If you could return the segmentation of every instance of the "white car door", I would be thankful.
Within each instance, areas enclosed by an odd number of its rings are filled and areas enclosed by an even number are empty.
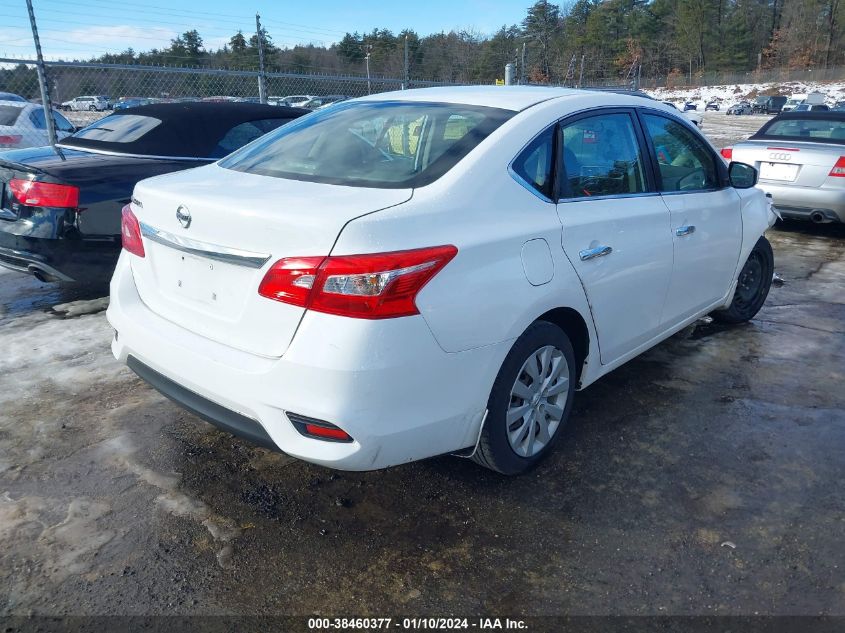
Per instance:
[[[672,241],[669,231],[669,213],[655,189],[653,177],[644,158],[644,139],[633,110],[616,108],[564,120],[561,125],[562,153],[561,197],[557,205],[558,215],[563,226],[562,243],[566,255],[575,268],[587,295],[597,332],[602,364],[607,364],[627,354],[656,336],[660,331],[662,311],[672,272]]]
[[[734,279],[742,238],[742,221],[739,196],[727,181],[726,172],[720,168],[721,160],[699,136],[682,123],[656,112],[640,111],[650,151],[655,161],[657,184],[671,217],[670,227],[674,253],[674,268],[664,310],[664,325],[668,328],[710,307],[726,295]]]

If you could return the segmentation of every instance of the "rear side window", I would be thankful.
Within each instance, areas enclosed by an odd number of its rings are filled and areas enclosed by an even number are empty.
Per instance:
[[[512,167],[515,173],[529,186],[547,198],[552,198],[552,170],[555,127],[551,127],[542,133],[524,149],[513,163]]]
[[[42,130],[46,129],[46,122],[43,109],[38,108],[31,111],[29,116],[30,120],[35,128]]]
[[[774,120],[751,138],[772,138],[799,139],[816,142],[845,143],[845,120],[839,119],[824,119],[820,118],[808,119],[789,119]]]
[[[562,196],[576,198],[641,193],[647,190],[643,161],[632,117],[625,113],[610,113],[579,119],[562,127]]]
[[[112,143],[129,143],[137,140],[161,123],[160,119],[148,116],[115,114],[99,120],[74,134],[74,138],[80,138]]]
[[[407,188],[428,185],[448,171],[491,133],[515,113],[507,110],[456,104],[402,102],[355,102],[321,110],[293,122],[235,153],[219,163],[223,168],[275,177],[352,186],[382,188]]]
[[[644,118],[646,131],[652,142],[662,184],[660,190],[664,192],[695,191],[717,189],[720,185],[719,173],[714,156],[703,141],[681,123],[661,116],[646,114]]]
[[[291,119],[268,119],[252,121],[239,124],[230,129],[220,140],[217,145],[212,151],[209,157],[214,158],[220,158],[229,154],[269,132],[290,121]]]
[[[0,125],[7,126],[11,126],[15,124],[22,111],[22,108],[13,106],[4,106],[0,105]]]

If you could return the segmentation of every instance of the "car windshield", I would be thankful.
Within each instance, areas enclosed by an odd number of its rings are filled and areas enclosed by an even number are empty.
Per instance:
[[[0,105],[0,125],[5,126],[11,126],[15,124],[19,116],[22,111],[22,107],[4,105]]]
[[[111,143],[129,143],[137,140],[161,123],[160,119],[148,116],[126,114],[108,116],[93,123],[75,134],[75,138],[87,139]]]
[[[223,168],[282,178],[351,186],[382,188],[403,188],[424,186],[442,176],[492,132],[516,113],[507,110],[456,104],[404,102],[344,102],[302,118],[240,150],[219,163]]]
[[[751,138],[785,138],[818,142],[845,144],[845,118],[814,118],[810,119],[808,114],[808,118],[790,118],[778,120],[774,120]]]

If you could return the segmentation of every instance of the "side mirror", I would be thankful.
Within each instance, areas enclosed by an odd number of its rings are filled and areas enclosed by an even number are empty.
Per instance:
[[[746,189],[754,187],[757,184],[758,176],[757,170],[753,167],[744,163],[736,162],[731,162],[729,166],[729,177],[731,186],[737,189]]]

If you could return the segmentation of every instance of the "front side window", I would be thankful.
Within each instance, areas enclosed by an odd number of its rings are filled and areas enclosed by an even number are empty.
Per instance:
[[[58,113],[54,111],[52,114],[55,124],[57,130],[64,132],[73,132],[75,128],[65,117]]]
[[[296,120],[233,154],[219,163],[224,168],[281,178],[352,186],[386,188],[404,188],[424,186],[442,176],[514,113],[506,110],[457,104],[402,102],[355,102],[321,110]]]
[[[148,116],[129,114],[114,114],[99,120],[74,134],[74,138],[78,138],[111,143],[129,143],[137,140],[161,123],[160,119]]]
[[[599,196],[635,194],[647,191],[643,161],[633,121],[630,115],[625,113],[610,113],[579,119],[562,127],[561,196],[572,198],[583,198]]]
[[[681,123],[662,116],[645,114],[644,118],[646,131],[652,142],[662,184],[659,190],[666,192],[696,191],[718,189],[720,180],[718,169],[713,155],[702,140]]]
[[[513,163],[512,167],[515,173],[529,186],[547,198],[552,198],[552,170],[555,127],[551,127],[542,133],[524,149]]]

